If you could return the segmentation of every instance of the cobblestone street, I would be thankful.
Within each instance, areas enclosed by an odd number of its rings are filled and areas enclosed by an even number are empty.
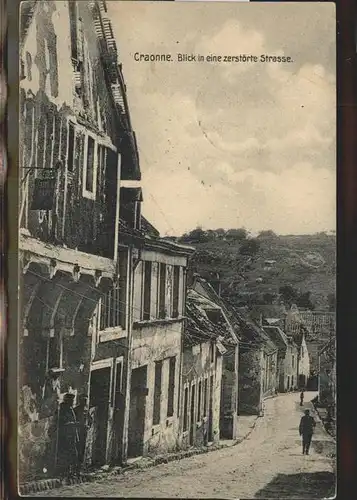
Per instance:
[[[325,498],[334,494],[333,462],[329,456],[335,451],[335,443],[318,421],[309,456],[303,456],[298,431],[299,422],[303,408],[312,408],[310,401],[316,393],[307,393],[304,407],[299,407],[299,394],[287,394],[266,400],[264,416],[258,420],[255,428],[248,438],[238,445],[140,471],[130,471],[120,476],[103,479],[97,482],[70,486],[46,492],[46,496],[82,496],[103,497],[107,496],[126,497],[167,498],[171,497],[184,498]]]

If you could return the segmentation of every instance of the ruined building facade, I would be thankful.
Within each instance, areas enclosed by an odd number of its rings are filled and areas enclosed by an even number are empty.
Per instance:
[[[131,287],[135,240],[140,238],[135,223],[140,203],[121,196],[121,183],[126,180],[141,180],[135,136],[131,126],[122,72],[117,60],[117,50],[104,2],[41,1],[24,3],[21,10],[20,153],[20,199],[19,222],[20,278],[19,315],[20,377],[19,468],[23,478],[38,476],[43,471],[52,471],[55,467],[56,445],[53,426],[59,402],[65,392],[87,395],[94,422],[86,459],[90,465],[122,460],[126,453],[127,439],[123,431],[128,397],[128,341],[131,325]]]

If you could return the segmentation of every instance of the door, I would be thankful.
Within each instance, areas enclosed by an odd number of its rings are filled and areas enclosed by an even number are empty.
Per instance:
[[[92,454],[92,464],[98,466],[106,464],[108,424],[109,411],[110,391],[110,385],[111,367],[106,367],[91,371],[90,392],[90,407],[94,409],[93,433]]]
[[[146,398],[148,393],[147,386],[147,366],[145,366],[132,370],[131,381],[130,401],[129,418],[128,441],[128,457],[137,457],[142,455],[144,450],[145,415],[146,413]]]
[[[195,385],[192,385],[191,394],[191,399],[190,418],[190,443],[191,447],[194,443],[195,431]]]
[[[115,462],[121,462],[123,453],[123,427],[124,421],[125,399],[125,394],[123,393],[122,380],[122,370],[123,366],[121,361],[116,364],[115,382],[114,391],[114,402],[113,422],[114,434],[114,441],[113,458]]]
[[[209,406],[208,427],[208,441],[211,442],[213,441],[213,392],[214,378],[212,374],[210,377],[209,399]]]

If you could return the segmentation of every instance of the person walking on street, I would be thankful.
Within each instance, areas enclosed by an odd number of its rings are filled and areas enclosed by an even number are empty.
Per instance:
[[[92,425],[92,417],[90,416],[87,404],[87,396],[83,394],[79,396],[78,405],[74,409],[75,416],[78,423],[78,469],[80,469],[83,465],[85,455],[85,451],[88,431]]]
[[[301,419],[299,427],[299,433],[302,438],[302,442],[303,448],[302,453],[308,455],[313,433],[316,423],[314,419],[310,414],[310,410],[305,410],[305,414]]]
[[[301,391],[300,396],[300,406],[303,406],[304,398],[304,391]]]

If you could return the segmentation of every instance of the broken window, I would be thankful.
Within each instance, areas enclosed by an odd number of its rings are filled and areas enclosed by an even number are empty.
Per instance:
[[[152,271],[152,263],[147,260],[144,264],[143,290],[142,313],[142,320],[150,320],[151,297],[151,293]]]
[[[179,315],[179,301],[180,279],[180,269],[179,265],[174,267],[173,280],[173,306],[172,317],[176,319]]]
[[[172,356],[169,360],[169,372],[168,393],[168,403],[167,416],[170,417],[174,415],[174,403],[175,381],[175,374],[176,358]]]
[[[162,361],[156,361],[155,364],[155,382],[154,391],[153,414],[153,425],[157,425],[160,423],[161,415],[161,397],[162,375]]]
[[[188,388],[185,388],[184,395],[184,417],[183,430],[184,432],[187,431],[188,427]]]
[[[166,265],[161,263],[160,262],[159,271],[159,298],[158,302],[159,304],[159,308],[158,312],[159,318],[165,318],[166,316],[166,306],[165,302],[166,298]]]

